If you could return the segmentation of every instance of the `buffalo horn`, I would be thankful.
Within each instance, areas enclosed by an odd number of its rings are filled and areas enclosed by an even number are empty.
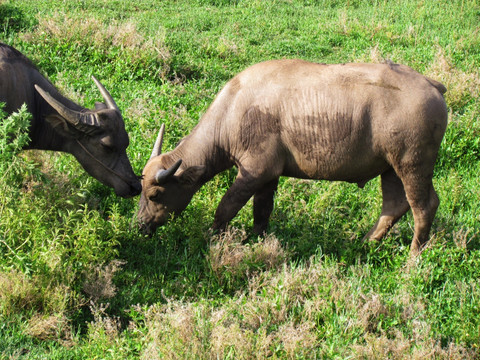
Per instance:
[[[110,94],[102,84],[102,83],[93,76],[92,77],[93,81],[94,81],[102,95],[103,99],[104,99],[105,103],[109,109],[113,109],[119,111],[119,109],[115,102]]]
[[[183,160],[179,159],[175,164],[168,169],[164,170],[163,168],[156,173],[155,178],[156,183],[160,185],[161,184],[165,183],[169,178],[173,176],[180,166]]]
[[[160,129],[155,143],[152,151],[150,159],[157,156],[161,154],[163,141],[164,134],[165,128],[165,124],[162,124]]]
[[[52,96],[48,92],[44,90],[39,86],[35,84],[35,88],[38,92],[48,103],[51,106],[66,120],[74,126],[83,125],[98,126],[98,122],[95,118],[92,113],[84,113],[70,109],[63,104]]]

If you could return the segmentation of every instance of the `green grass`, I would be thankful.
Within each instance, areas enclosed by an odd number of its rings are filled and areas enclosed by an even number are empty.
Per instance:
[[[221,237],[208,234],[216,206],[234,178],[234,169],[218,176],[200,190],[183,214],[158,230],[152,238],[143,238],[132,224],[139,199],[122,199],[87,175],[70,155],[31,151],[18,153],[18,146],[7,142],[5,134],[20,133],[26,114],[2,120],[0,147],[0,359],[151,359],[159,358],[238,359],[267,358],[463,359],[480,357],[480,180],[480,47],[479,38],[480,5],[474,0],[433,1],[239,0],[122,1],[0,0],[0,40],[21,50],[70,98],[90,108],[101,98],[89,75],[94,75],[105,84],[122,110],[131,142],[128,152],[135,171],[141,173],[161,123],[167,126],[164,148],[169,150],[194,127],[216,94],[231,77],[251,64],[268,59],[297,57],[318,62],[378,62],[388,59],[407,65],[446,84],[450,121],[438,158],[434,181],[441,203],[432,230],[431,244],[414,262],[407,257],[413,230],[412,215],[405,216],[380,244],[361,242],[380,212],[381,200],[378,178],[360,189],[351,184],[281,178],[268,238],[260,240],[251,234],[252,206],[249,202],[233,221],[231,230]]]

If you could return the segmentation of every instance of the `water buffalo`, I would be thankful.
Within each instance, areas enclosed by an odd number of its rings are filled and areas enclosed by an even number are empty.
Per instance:
[[[439,203],[431,181],[438,150],[447,125],[447,109],[443,96],[446,90],[442,84],[416,72],[409,67],[388,62],[383,64],[319,64],[298,60],[279,60],[260,63],[252,66],[231,79],[220,92],[191,134],[184,138],[173,151],[161,155],[162,130],[144,169],[143,188],[137,217],[147,231],[152,231],[172,215],[181,213],[199,188],[216,174],[233,166],[239,168],[237,177],[220,202],[215,214],[213,229],[222,230],[253,195],[254,232],[262,233],[266,230],[279,177],[286,176],[308,179],[340,180],[355,183],[362,187],[371,179],[380,174],[383,198],[383,207],[379,218],[365,238],[381,239],[408,209],[412,209],[415,225],[411,254],[418,254],[428,240],[430,228]]]
[[[105,103],[97,103],[94,110],[86,109],[64,97],[59,92],[37,69],[25,56],[15,49],[7,45],[0,43],[0,101],[6,104],[5,110],[8,114],[17,111],[25,102],[32,117],[31,125],[29,129],[30,142],[25,148],[35,149],[61,151],[73,154],[86,171],[105,185],[113,187],[117,195],[124,197],[129,197],[137,195],[141,192],[141,184],[139,179],[134,173],[126,153],[129,140],[120,111],[109,93],[97,79],[93,78],[104,99]]]

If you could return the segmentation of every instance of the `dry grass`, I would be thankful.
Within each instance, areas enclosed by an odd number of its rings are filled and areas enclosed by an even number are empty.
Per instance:
[[[444,49],[438,47],[437,55],[429,70],[424,74],[434,79],[443,83],[447,89],[445,96],[447,103],[455,110],[465,107],[471,99],[478,99],[480,95],[480,72],[478,68],[474,68],[467,72],[461,70],[453,65],[453,61],[451,61],[445,53]]]
[[[445,97],[447,104],[454,110],[465,107],[470,100],[474,99],[478,99],[480,95],[480,72],[478,68],[473,68],[468,72],[461,70],[454,65],[452,60],[448,57],[443,48],[438,47],[437,55],[424,75],[441,82],[446,86],[447,90]],[[379,63],[383,63],[388,58],[381,51],[377,44],[370,49],[370,52],[356,59],[356,61],[362,62]]]
[[[315,324],[311,321],[306,321],[296,325],[294,322],[289,322],[280,326],[280,327],[277,333],[277,337],[279,341],[283,346],[287,359],[294,359],[299,355],[309,355],[316,348],[318,341],[316,334]]]
[[[201,45],[204,50],[208,52],[212,52],[216,53],[219,57],[223,59],[227,59],[230,57],[239,55],[241,51],[242,46],[238,44],[232,39],[224,36],[220,36],[219,38],[215,39],[207,38],[209,39],[204,39]]]
[[[453,240],[456,246],[463,249],[467,249],[467,245],[475,238],[480,235],[471,228],[465,227],[461,227],[461,228],[455,231],[455,229],[452,233]]]
[[[249,355],[249,351],[251,351],[254,346],[254,335],[252,331],[247,329],[242,329],[238,323],[234,323],[226,325],[217,325],[212,329],[211,340],[212,346],[211,351],[212,355],[215,355],[219,358],[231,358],[246,359],[251,358],[253,354]]]
[[[107,24],[94,17],[75,16],[57,12],[51,16],[38,18],[38,25],[33,33],[23,33],[24,40],[29,42],[48,43],[52,41],[73,46],[77,45],[80,49],[93,49],[97,52],[108,53],[114,48],[120,48],[122,55],[134,64],[142,64],[148,59],[153,59],[163,65],[158,69],[158,75],[162,78],[169,69],[167,64],[171,56],[169,51],[165,44],[165,31],[159,26],[154,38],[147,37],[139,32],[134,22],[121,22],[114,20]]]
[[[287,253],[282,247],[279,241],[273,234],[269,234],[258,242],[253,244],[245,243],[247,235],[244,229],[229,228],[228,230],[221,234],[213,237],[209,250],[208,258],[211,267],[214,273],[220,282],[224,282],[228,276],[239,277],[243,278],[251,276],[257,273],[259,269],[268,270],[276,268],[287,260]]]
[[[214,359],[263,359],[269,357],[287,359],[323,357],[330,358],[332,350],[328,335],[330,326],[341,327],[346,337],[358,336],[350,347],[339,349],[336,356],[358,359],[473,359],[479,355],[476,351],[453,342],[442,347],[438,339],[433,337],[425,313],[425,305],[422,299],[412,297],[407,292],[410,276],[407,270],[399,278],[399,291],[393,295],[383,295],[371,292],[366,293],[361,281],[357,282],[349,280],[343,276],[343,271],[337,264],[326,264],[313,257],[308,265],[296,267],[284,265],[278,272],[262,272],[250,277],[247,290],[217,307],[206,302],[198,303],[185,303],[181,301],[169,300],[167,305],[155,305],[144,311],[146,330],[143,359],[184,359],[191,358]],[[228,255],[229,263],[239,265],[241,257],[236,252]],[[398,325],[385,332],[382,322],[393,320],[398,321]],[[359,268],[351,269],[359,279],[370,275]],[[330,324],[332,317],[336,319],[334,326]]]
[[[146,320],[146,327],[148,330],[147,339],[141,359],[169,359],[204,358],[207,351],[204,345],[205,341],[203,335],[207,329],[205,327],[203,321],[207,319],[210,315],[209,310],[206,306],[198,306],[196,307],[192,304],[184,304],[170,301],[165,305],[154,305],[147,310],[145,314]]]
[[[13,270],[8,272],[0,272],[0,314],[7,315],[25,312],[25,313],[36,312],[48,314],[61,314],[65,312],[71,296],[70,290],[64,284],[56,284],[55,281],[44,279],[40,277],[29,277],[23,273]]]
[[[442,347],[438,341],[428,338],[423,339],[423,341],[415,343],[410,340],[405,338],[402,333],[398,332],[394,337],[385,335],[377,336],[370,334],[366,335],[364,339],[364,344],[359,345],[355,345],[351,348],[354,350],[352,358],[357,359],[381,360],[388,359],[395,359],[430,360],[430,359],[461,360],[478,359],[478,354],[475,350],[469,349],[451,342],[446,349]]]
[[[34,309],[41,310],[43,305],[43,299],[40,288],[36,285],[34,281],[28,278],[25,274],[15,271],[7,272],[0,272],[0,313],[7,316],[21,311],[25,309]]]
[[[111,344],[118,340],[120,333],[121,325],[119,317],[113,317],[109,316],[106,312],[110,304],[98,304],[92,301],[90,303],[90,310],[95,319],[88,324],[88,334],[89,338],[93,341],[97,341],[104,344]]]
[[[26,334],[41,340],[56,340],[66,346],[73,345],[73,338],[71,326],[69,322],[69,312],[83,305],[83,296],[74,296],[69,288],[62,284],[56,284],[50,279],[46,280],[39,277],[29,277],[22,273],[12,271],[8,273],[0,272],[0,314],[7,316],[20,313],[27,317]],[[118,319],[108,317],[105,311],[109,305],[100,304],[101,300],[112,298],[116,294],[116,289],[113,283],[113,277],[123,263],[119,261],[113,261],[105,266],[97,266],[87,275],[83,288],[91,300],[90,310],[94,316],[94,320],[89,326],[89,334],[94,337],[102,336],[106,339],[115,340],[119,335],[120,324]]]
[[[361,300],[358,307],[358,313],[359,321],[364,329],[365,332],[369,332],[373,333],[378,331],[378,325],[380,321],[381,317],[388,316],[389,312],[388,308],[385,305],[378,294],[369,294],[368,296],[361,294],[360,297]]]
[[[113,278],[116,272],[120,270],[122,266],[125,262],[118,260],[114,260],[106,265],[100,265],[85,273],[85,280],[83,286],[83,290],[95,304],[100,300],[104,300],[109,299],[115,296],[117,290],[113,282]]]
[[[0,272],[0,315],[7,316],[14,314],[21,314],[27,318],[27,322],[26,333],[40,340],[58,340],[67,346],[72,344],[72,333],[68,318],[68,310],[77,306],[73,300],[71,292],[65,285],[56,285],[50,282],[46,284],[44,280],[38,277],[29,278],[25,274],[14,271],[7,272]]]
[[[328,319],[336,318],[335,326],[343,329],[345,336],[359,335],[356,344],[342,350],[338,355],[358,359],[473,359],[478,357],[476,350],[451,342],[444,347],[432,336],[425,314],[425,305],[422,299],[412,297],[407,291],[410,276],[408,270],[398,278],[398,292],[392,296],[365,291],[361,281],[356,282],[344,277],[342,266],[312,258],[306,265],[293,267],[284,264],[274,272],[266,271],[249,276],[247,288],[219,306],[208,303],[168,299],[166,304],[157,304],[144,309],[137,307],[136,311],[144,314],[145,324],[140,328],[135,324],[135,332],[142,335],[142,359],[262,359],[270,357],[289,359],[329,356],[330,346],[328,336]],[[74,343],[71,329],[64,311],[56,303],[69,294],[56,286],[41,293],[35,279],[29,279],[20,273],[0,273],[0,303],[3,315],[20,309],[33,311],[28,320],[27,334],[41,340],[56,340],[68,347]],[[94,269],[85,288],[92,300],[89,307],[95,319],[88,326],[88,336],[91,341],[107,347],[122,341],[120,320],[107,314],[108,305],[99,301],[116,295],[111,279],[122,264],[116,261]],[[219,257],[221,266],[238,266],[243,260],[227,245],[229,256]],[[359,279],[371,276],[363,267],[353,267],[350,274]],[[380,323],[395,318],[401,322],[386,333]],[[241,231],[234,231],[225,237],[240,239],[245,234]],[[459,287],[460,292],[472,293],[467,289]],[[251,254],[253,249],[244,250]]]
[[[386,58],[379,48],[378,44],[372,47],[371,47],[369,52],[361,56],[354,61],[358,62],[379,63],[381,63],[385,62]]]
[[[72,346],[74,343],[71,328],[69,321],[65,315],[46,315],[36,314],[28,320],[27,334],[43,341],[48,340],[59,340],[65,346]]]
[[[313,354],[319,342],[314,318],[318,316],[314,309],[321,308],[326,305],[323,301],[316,299],[315,290],[321,288],[320,284],[332,287],[319,277],[337,277],[315,267],[292,269],[284,264],[283,270],[276,274],[265,272],[250,279],[248,293],[229,300],[220,308],[215,308],[207,303],[195,304],[170,300],[165,306],[154,305],[145,312],[147,336],[143,358],[156,359],[200,358],[207,359],[227,358],[232,359],[261,359],[276,355],[289,359],[294,359],[300,356],[308,357]],[[307,309],[301,315],[302,321],[293,314],[301,308]],[[230,263],[238,264],[238,256],[229,255]],[[312,304],[318,300],[318,304]]]
[[[262,359],[272,356],[280,346],[284,358],[294,359],[300,354],[307,354],[313,351],[317,343],[314,323],[295,324],[294,322],[286,322],[275,331],[270,332],[265,325],[256,330],[246,327],[233,313],[241,310],[237,303],[230,303],[227,309],[216,310],[205,304],[198,305],[170,302],[167,306],[151,306],[145,315],[147,319],[146,326],[148,330],[147,341],[142,355],[142,359],[189,359],[193,358],[210,359]]]
[[[341,327],[346,337],[358,336],[355,345],[339,350],[339,356],[360,359],[475,359],[478,353],[459,344],[451,343],[444,347],[432,335],[425,314],[425,305],[422,299],[412,297],[407,290],[411,272],[405,271],[398,279],[398,292],[393,295],[383,295],[366,290],[369,285],[362,285],[362,278],[372,276],[364,267],[352,267],[349,277],[344,276],[345,270],[339,265],[313,257],[304,266],[289,266],[283,261],[281,267],[274,261],[277,271],[266,271],[248,275],[248,288],[220,304],[211,304],[206,300],[201,302],[167,299],[167,304],[157,304],[144,309],[136,307],[135,311],[144,315],[144,325],[134,324],[132,328],[140,336],[142,344],[141,359],[262,359],[270,357],[287,359],[325,357],[331,356],[331,344],[328,337],[331,318],[336,318],[334,327]],[[28,321],[27,333],[41,340],[57,340],[68,346],[73,343],[71,329],[64,312],[53,312],[54,307],[48,304],[50,311],[43,309],[46,299],[39,295],[35,282],[22,275],[2,273],[0,277],[1,288],[8,290],[8,295],[31,308],[38,307]],[[85,288],[91,298],[90,309],[95,319],[88,325],[88,336],[91,341],[107,347],[122,342],[122,333],[119,318],[107,315],[108,304],[99,302],[116,294],[111,280],[122,264],[116,261],[93,270]],[[228,246],[222,245],[224,256],[215,257],[220,267],[238,268],[243,260],[227,240]],[[232,230],[220,239],[242,239],[245,233],[238,230]],[[396,318],[399,324],[387,331],[383,330],[381,322]],[[272,245],[274,252],[263,241],[259,243],[266,253],[278,253],[278,248]],[[246,254],[253,254],[253,246],[240,245]],[[3,290],[0,294],[1,306],[5,305],[7,294]],[[271,257],[256,255],[267,264]],[[459,287],[460,292],[472,292]]]

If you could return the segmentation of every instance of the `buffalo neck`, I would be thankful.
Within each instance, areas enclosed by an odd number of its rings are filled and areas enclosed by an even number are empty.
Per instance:
[[[35,96],[36,103],[35,107],[36,111],[32,111],[32,119],[29,134],[31,139],[29,143],[25,149],[51,150],[54,151],[63,151],[68,152],[68,144],[70,141],[63,136],[52,127],[45,119],[46,115],[56,114],[56,111],[49,106],[43,99],[39,99],[40,97],[37,93]]]
[[[188,136],[181,140],[175,149],[168,154],[171,162],[170,166],[179,159],[182,159],[181,169],[185,169],[191,166],[206,166],[206,171],[200,181],[203,185],[217,174],[232,167],[234,163],[227,152],[223,143],[220,138],[220,133],[219,129],[215,124],[211,124],[207,121],[201,121]]]
[[[31,141],[26,147],[26,149],[32,149],[60,151],[72,153],[71,148],[73,144],[73,138],[64,135],[54,129],[46,119],[47,116],[58,115],[58,112],[53,108],[35,91],[33,98],[33,104],[28,104],[29,110],[32,114],[32,119],[29,133]],[[53,85],[49,81],[42,77],[40,77],[37,82],[42,88],[53,96],[59,101],[69,107],[79,111],[83,108],[61,95]]]

